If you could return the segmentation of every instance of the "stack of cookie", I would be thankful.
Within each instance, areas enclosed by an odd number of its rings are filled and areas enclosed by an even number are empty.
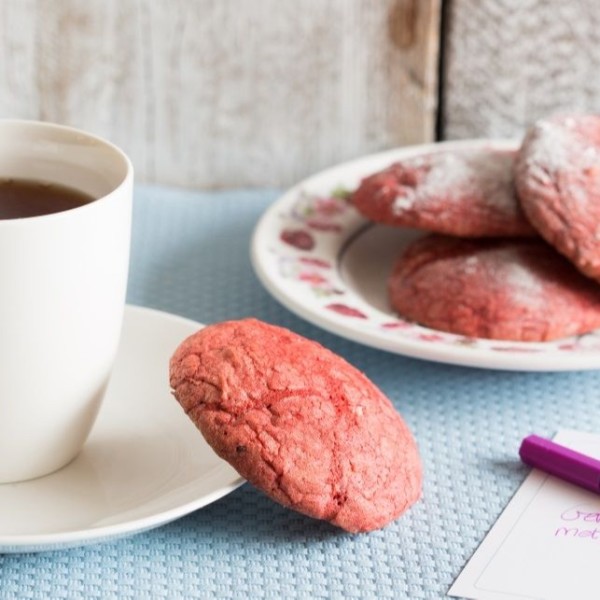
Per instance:
[[[537,122],[527,134],[517,153],[488,148],[433,152],[408,158],[364,179],[352,196],[353,205],[369,220],[393,226],[412,227],[431,232],[407,247],[397,261],[387,283],[391,305],[402,317],[432,328],[471,337],[524,341],[547,341],[588,332],[600,326],[600,128],[600,116],[587,115],[572,117],[558,117]]]

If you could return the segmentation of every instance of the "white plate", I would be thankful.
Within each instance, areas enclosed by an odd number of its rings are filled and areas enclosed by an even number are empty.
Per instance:
[[[491,140],[470,140],[408,147],[369,156],[329,169],[302,182],[288,191],[265,212],[254,232],[251,248],[253,266],[261,282],[272,295],[296,314],[329,331],[366,345],[412,357],[467,366],[530,371],[572,370],[600,368],[600,330],[589,334],[548,343],[510,342],[468,338],[425,328],[401,319],[387,305],[386,282],[392,263],[399,252],[418,231],[370,224],[346,201],[344,194],[354,189],[363,177],[385,167],[396,160],[430,151],[490,147],[515,150],[516,142]]]
[[[27,552],[71,547],[142,531],[164,524],[213,502],[240,486],[244,482],[237,473],[214,453],[171,395],[168,382],[168,360],[176,346],[186,337],[201,327],[199,323],[150,309],[127,306],[121,342],[115,367],[99,417],[84,448],[75,460],[63,469],[45,477],[21,483],[0,485],[0,552]]]

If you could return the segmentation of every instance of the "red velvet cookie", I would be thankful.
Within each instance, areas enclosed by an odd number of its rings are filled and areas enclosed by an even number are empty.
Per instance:
[[[431,328],[472,337],[520,341],[545,341],[585,333],[600,327],[600,285],[584,276],[552,248],[540,239],[510,239],[468,240],[438,235],[430,235],[414,241],[399,258],[389,279],[388,286],[391,305],[404,317]]]
[[[466,237],[513,236],[534,236],[535,232],[523,214],[516,197],[512,175],[514,152],[482,148],[451,151],[441,151],[410,157],[364,179],[352,196],[353,205],[369,220],[389,225],[419,228],[434,232]]]
[[[579,270],[590,277],[600,280],[600,116],[586,115],[574,117],[557,117],[537,122],[527,133],[515,163],[515,182],[522,206],[530,221],[548,242],[575,264]]]
[[[183,342],[173,355],[170,365],[170,381],[176,398],[217,454],[227,461],[245,478],[279,503],[315,518],[323,519],[351,532],[360,532],[380,528],[399,516],[420,497],[422,474],[417,447],[406,424],[383,393],[364,375],[344,360],[318,344],[282,328],[251,319],[207,326]]]

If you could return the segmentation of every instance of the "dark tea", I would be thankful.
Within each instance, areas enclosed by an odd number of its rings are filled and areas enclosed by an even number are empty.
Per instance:
[[[39,216],[64,211],[84,205],[93,201],[93,197],[81,191],[63,185],[32,180],[12,178],[0,178],[0,220]]]

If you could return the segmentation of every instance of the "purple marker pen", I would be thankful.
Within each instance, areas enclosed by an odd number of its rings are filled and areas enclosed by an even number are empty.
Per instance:
[[[600,461],[536,435],[530,435],[522,441],[519,452],[522,462],[568,482],[596,493],[600,493]]]

